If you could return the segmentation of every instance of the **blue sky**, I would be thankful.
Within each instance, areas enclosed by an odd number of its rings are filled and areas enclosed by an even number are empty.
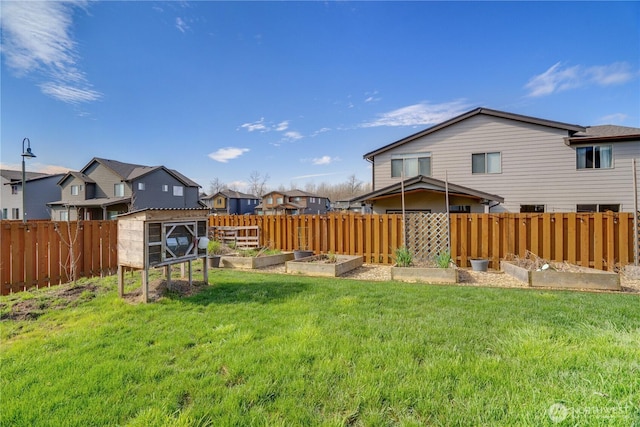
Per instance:
[[[2,31],[1,142],[0,161],[3,168],[20,169],[22,138],[29,137],[36,159],[28,160],[27,171],[80,170],[94,157],[175,168],[208,189],[214,177],[241,190],[253,171],[269,175],[269,187],[344,182],[351,174],[368,183],[372,171],[362,154],[479,106],[580,125],[615,124],[640,128],[640,2],[237,2],[1,2],[0,7]]]

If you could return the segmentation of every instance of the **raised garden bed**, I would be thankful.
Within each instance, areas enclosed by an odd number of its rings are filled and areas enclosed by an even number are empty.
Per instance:
[[[610,290],[621,290],[619,275],[615,273],[577,266],[558,263],[545,263],[549,268],[534,268],[526,263],[515,261],[501,261],[501,268],[504,272],[525,283],[532,287],[540,287],[564,289],[587,289]]]
[[[221,257],[220,266],[226,268],[249,269],[256,269],[278,264],[282,264],[294,258],[293,252],[285,252],[283,253],[268,255],[263,255],[255,257],[225,255]]]
[[[411,282],[434,283],[458,283],[458,268],[419,267],[395,267],[391,267],[391,274],[392,280]]]
[[[313,256],[286,262],[286,269],[287,273],[296,273],[315,276],[320,276],[337,277],[363,265],[363,256],[339,255],[330,256],[324,255]]]

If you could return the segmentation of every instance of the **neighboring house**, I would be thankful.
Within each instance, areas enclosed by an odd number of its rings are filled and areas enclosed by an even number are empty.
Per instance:
[[[203,206],[199,201],[199,185],[175,170],[169,169],[164,166],[146,166],[99,158],[93,158],[80,172],[69,172],[58,181],[61,194],[60,200],[50,203],[52,220],[65,220],[74,221],[78,219],[94,220],[105,219],[113,219],[119,214],[141,209],[156,208],[202,208]]]
[[[331,202],[331,210],[337,212],[343,212],[366,213],[371,213],[371,207],[363,202],[353,202],[349,200],[340,200],[342,201]]]
[[[264,195],[260,204],[256,206],[255,211],[258,215],[287,214],[321,214],[326,213],[329,209],[330,203],[328,198],[318,196],[314,194],[298,190],[292,190],[288,191],[273,191]]]
[[[229,215],[236,215],[253,214],[255,209],[259,203],[260,199],[258,196],[243,193],[236,191],[226,189],[209,196],[201,197],[201,201],[210,209],[210,213],[214,214]]]
[[[372,203],[374,213],[399,212],[402,208],[402,192],[406,211],[446,212],[445,196],[448,188],[450,212],[589,212],[596,211],[633,212],[634,206],[632,159],[640,157],[640,129],[610,125],[586,127],[482,108],[478,108],[365,154],[364,158],[372,163],[373,191],[351,201]],[[640,158],[636,161],[636,175],[640,176]]]
[[[57,184],[58,181],[63,174],[49,174],[30,172],[25,172],[25,177],[26,197],[24,201],[27,220],[42,219],[50,219],[50,214],[47,203],[59,199],[60,195],[60,190]],[[1,182],[0,206],[2,219],[18,220],[22,220],[24,216],[23,205],[22,171],[8,170],[0,170]]]

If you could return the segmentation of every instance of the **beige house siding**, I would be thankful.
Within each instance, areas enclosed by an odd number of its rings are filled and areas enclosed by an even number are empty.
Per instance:
[[[115,197],[115,184],[119,183],[123,180],[111,170],[100,163],[95,161],[84,173],[96,182],[95,198],[100,198]],[[124,182],[124,197],[130,197],[132,194],[130,183]]]
[[[566,146],[563,138],[568,136],[568,131],[480,114],[375,156],[374,163],[375,190],[399,182],[400,178],[391,178],[391,155],[431,152],[432,177],[444,180],[446,172],[449,182],[505,197],[502,205],[492,208],[493,212],[507,211],[519,213],[521,205],[543,204],[547,212],[570,212],[576,210],[576,205],[584,203],[619,204],[622,211],[633,211],[633,202],[631,158],[640,156],[640,141],[613,143],[613,169],[576,170],[576,146]],[[471,165],[472,153],[500,152],[502,171],[496,174],[472,174]]]

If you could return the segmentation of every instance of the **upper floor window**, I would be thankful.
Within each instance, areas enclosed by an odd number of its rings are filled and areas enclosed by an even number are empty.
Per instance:
[[[124,183],[118,183],[114,184],[114,196],[117,197],[124,197]]]
[[[501,173],[501,152],[490,152],[488,153],[476,153],[472,154],[472,174],[484,174]]]
[[[281,204],[283,203],[283,197],[279,197],[276,199],[276,203]]]
[[[71,188],[71,194],[72,196],[76,196],[79,195],[82,188],[82,186],[80,185],[72,185]]]
[[[168,188],[169,186],[165,184],[166,185],[162,185],[162,191],[164,192],[168,192]]]
[[[612,168],[612,145],[595,145],[597,146],[576,147],[576,159],[577,169],[608,168]]]
[[[219,198],[215,199],[215,204],[219,206],[221,206],[223,204],[223,200],[222,198]]]
[[[425,153],[392,155],[391,164],[391,177],[401,177],[410,178],[418,175],[431,176],[431,153]]]
[[[173,195],[176,196],[183,196],[183,187],[181,186],[173,186]]]
[[[18,194],[18,185],[13,184],[12,186],[11,184],[11,194],[16,195],[14,194]]]
[[[137,186],[138,190],[145,190],[145,183],[143,182],[139,182]]]
[[[315,197],[311,197],[310,199],[310,203],[316,203],[316,199]]]
[[[268,197],[267,200],[267,204],[271,204],[273,203],[273,199],[272,197]]]

